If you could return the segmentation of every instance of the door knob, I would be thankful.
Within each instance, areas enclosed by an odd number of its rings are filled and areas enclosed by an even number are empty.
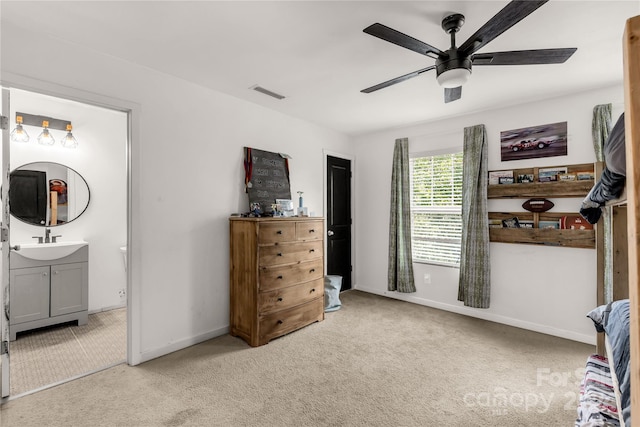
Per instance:
[[[334,234],[335,233],[331,230],[328,230],[327,232],[328,236],[333,236]]]

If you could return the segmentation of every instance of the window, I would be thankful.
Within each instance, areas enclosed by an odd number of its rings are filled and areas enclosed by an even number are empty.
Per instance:
[[[411,184],[412,251],[414,262],[418,262],[459,267],[462,224],[461,224],[462,184],[463,153],[459,152],[411,158],[410,162]]]

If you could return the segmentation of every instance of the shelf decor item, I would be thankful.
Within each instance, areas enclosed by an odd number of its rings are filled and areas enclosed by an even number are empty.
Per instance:
[[[265,151],[249,147],[244,147],[244,151],[245,189],[248,195],[249,206],[254,203],[258,203],[261,207],[262,213],[272,215],[272,206],[277,199],[284,199],[291,200],[291,196],[289,176],[289,156],[285,154]]]
[[[533,183],[534,181],[534,174],[519,174],[518,173],[516,182],[519,183]]]
[[[502,178],[509,178],[513,181],[513,171],[490,171],[489,174],[489,185],[494,185],[502,183],[500,182]]]
[[[560,181],[559,176],[567,174],[567,167],[556,167],[552,168],[539,168],[538,173],[538,178],[539,182],[543,182]]]
[[[545,212],[554,207],[554,203],[546,199],[542,198],[533,198],[526,201],[521,206],[526,210],[530,212]]]
[[[514,218],[510,218],[502,220],[502,223],[503,227],[508,228],[520,228],[520,226],[519,221],[517,217],[512,217]]]

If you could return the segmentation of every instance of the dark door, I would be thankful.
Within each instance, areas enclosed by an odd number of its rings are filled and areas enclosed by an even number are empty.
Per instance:
[[[342,275],[342,285],[341,290],[351,289],[351,199],[351,161],[327,155],[327,275]]]

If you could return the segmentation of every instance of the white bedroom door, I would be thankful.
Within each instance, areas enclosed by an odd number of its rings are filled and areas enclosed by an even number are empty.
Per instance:
[[[8,195],[9,185],[8,181],[9,173],[10,130],[9,109],[9,90],[2,87],[1,102],[2,153],[1,162],[2,184],[1,188],[2,212],[2,219],[0,227],[1,253],[0,264],[1,268],[0,277],[0,398],[6,398],[9,394],[9,320],[8,316],[9,310],[8,304],[9,288],[9,208]]]

